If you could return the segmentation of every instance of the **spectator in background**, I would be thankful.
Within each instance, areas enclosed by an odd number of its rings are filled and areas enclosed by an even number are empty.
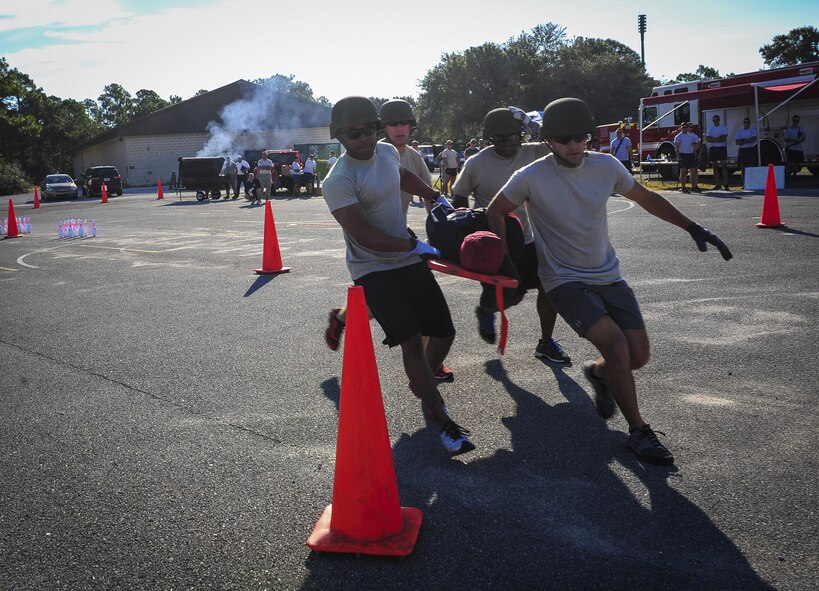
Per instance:
[[[674,144],[678,155],[679,171],[680,192],[685,193],[690,193],[685,184],[687,176],[690,171],[692,188],[691,190],[697,193],[701,193],[698,183],[697,154],[700,147],[700,138],[691,131],[691,126],[690,122],[684,122],[681,126],[681,131],[674,138]]]
[[[453,141],[448,139],[445,143],[445,149],[439,154],[438,159],[441,164],[441,168],[444,169],[444,176],[442,184],[442,195],[450,195],[458,173],[459,165],[459,160],[457,152],[453,148]]]
[[[260,182],[253,173],[248,173],[245,184],[245,192],[252,205],[261,204],[261,186]]]
[[[785,130],[783,137],[786,147],[787,176],[796,176],[802,168],[802,163],[804,160],[804,142],[806,139],[806,135],[804,131],[800,126],[800,118],[797,114],[792,117],[791,126]]]
[[[411,146],[414,150],[420,153],[419,143],[417,140],[413,140]]]
[[[300,195],[302,182],[303,182],[302,173],[302,169],[300,160],[297,157],[293,162],[291,166],[291,172],[293,183],[293,196],[297,196]]]
[[[749,127],[751,122],[749,117],[745,117],[743,121],[743,125],[742,129],[738,130],[735,136],[735,142],[738,147],[738,155],[737,160],[741,170],[743,185],[745,180],[745,168],[748,166],[757,166],[757,147],[758,133],[757,129]]]
[[[169,185],[169,189],[174,191],[177,187],[177,180],[176,171],[172,171],[170,178]]]
[[[328,161],[327,160],[328,166],[328,171],[334,165],[337,160],[336,154],[335,151],[330,151]]]
[[[611,145],[611,154],[630,172],[632,172],[632,160],[631,162],[632,144],[630,138],[624,135],[624,130],[621,128],[616,130],[616,137]]]
[[[310,154],[307,160],[304,164],[303,175],[303,182],[308,196],[312,196],[314,192],[314,184],[316,168],[316,163],[314,155]]]
[[[256,175],[260,183],[261,189],[259,197],[264,197],[265,200],[269,200],[272,190],[275,171],[274,163],[268,158],[268,151],[263,151],[261,159],[257,162],[256,169],[257,173]]]
[[[485,140],[482,138],[481,137],[478,141],[478,147],[479,151],[484,149],[486,146]]]
[[[728,181],[727,158],[727,145],[728,131],[727,126],[721,124],[720,115],[714,115],[712,119],[713,125],[707,129],[706,137],[709,147],[708,155],[713,167],[715,185],[714,190],[718,190],[724,187],[726,191],[730,190]],[[722,171],[722,176],[724,180],[724,184],[722,187],[719,182],[720,178],[719,171]]]
[[[233,192],[233,199],[237,199],[239,194],[238,181],[238,167],[231,157],[227,155],[225,165],[225,176],[227,180],[227,189],[225,198],[227,199]]]
[[[250,171],[250,165],[244,160],[242,155],[237,155],[234,160],[237,166],[237,189],[236,196],[238,196],[238,187],[244,187],[247,179],[247,175]]]
[[[469,157],[476,154],[480,151],[477,145],[478,143],[476,138],[469,139],[468,147],[464,151],[464,161],[468,160]]]

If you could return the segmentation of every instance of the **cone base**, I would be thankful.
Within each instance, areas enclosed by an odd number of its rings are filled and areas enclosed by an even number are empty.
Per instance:
[[[254,269],[254,272],[258,274],[272,274],[287,273],[292,269],[289,267],[282,267],[281,269],[277,270],[258,269]]]
[[[314,551],[390,556],[406,556],[412,553],[423,518],[423,513],[420,509],[408,507],[401,507],[403,525],[402,530],[394,534],[375,540],[357,540],[331,531],[332,504],[327,506],[307,541],[307,546]]]
[[[759,228],[774,228],[785,227],[785,224],[781,223],[777,224],[765,224],[760,222],[755,225]]]

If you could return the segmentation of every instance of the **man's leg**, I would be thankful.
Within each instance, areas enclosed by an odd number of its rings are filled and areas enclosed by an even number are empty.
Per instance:
[[[421,335],[415,335],[400,344],[402,352],[405,371],[410,382],[413,391],[424,403],[429,410],[431,418],[441,427],[450,422],[450,418],[443,409],[442,398],[437,389],[437,385],[428,358],[425,354]],[[449,343],[445,345],[447,352],[453,340],[448,338]],[[430,339],[430,341],[436,340],[441,341],[447,339]]]
[[[697,190],[699,189],[698,184],[698,169],[695,167],[690,169],[692,190],[693,189]]]
[[[548,299],[545,292],[541,286],[538,286],[538,291],[536,303],[536,307],[540,323],[541,331],[541,337],[544,342],[552,338],[553,331],[556,321],[557,313],[552,306]]]
[[[605,316],[593,325],[585,336],[598,349],[602,357],[595,361],[592,372],[595,377],[604,379],[609,390],[631,428],[638,427],[646,424],[639,411],[635,384],[632,371],[645,365],[649,357],[649,344],[646,330],[622,330],[610,317]]]
[[[680,165],[679,172],[679,180],[680,188],[683,192],[685,190],[686,186],[687,169],[681,166]]]

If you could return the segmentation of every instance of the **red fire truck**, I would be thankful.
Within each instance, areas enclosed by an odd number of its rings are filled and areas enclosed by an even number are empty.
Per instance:
[[[640,99],[640,124],[621,123],[598,126],[600,151],[609,151],[616,129],[622,127],[635,147],[639,146],[639,158],[645,171],[657,169],[663,178],[674,178],[676,155],[673,140],[683,122],[692,122],[692,131],[703,139],[712,115],[719,115],[728,129],[728,167],[731,172],[738,170],[735,134],[742,126],[742,118],[749,117],[759,133],[758,152],[759,165],[781,164],[785,161],[783,134],[793,115],[800,115],[800,125],[806,132],[803,164],[815,175],[819,175],[819,70],[819,61],[743,74],[713,80],[701,80],[655,87],[650,96]],[[707,150],[701,150],[699,167],[703,170],[712,166],[707,160]]]

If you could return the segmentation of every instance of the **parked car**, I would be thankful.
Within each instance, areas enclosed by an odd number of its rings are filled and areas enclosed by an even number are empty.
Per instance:
[[[419,145],[418,148],[424,159],[430,172],[435,172],[433,171],[440,166],[436,158],[438,153],[441,151],[442,147],[433,145]]]
[[[78,188],[71,176],[63,173],[48,175],[40,186],[40,192],[43,201],[60,198],[78,199]]]
[[[85,188],[86,194],[90,197],[100,196],[102,193],[102,184],[105,183],[108,196],[114,195],[121,196],[123,193],[123,184],[122,179],[116,167],[107,165],[105,166],[96,166],[88,168],[82,176],[82,183]]]

